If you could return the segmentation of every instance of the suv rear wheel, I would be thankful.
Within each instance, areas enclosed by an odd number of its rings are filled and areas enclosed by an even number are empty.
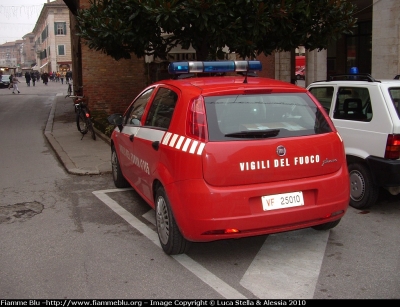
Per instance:
[[[371,173],[368,168],[364,165],[360,163],[350,163],[348,167],[350,178],[350,206],[357,209],[363,209],[371,207],[378,199],[379,191],[379,187],[374,184],[372,178]]]
[[[182,235],[176,223],[167,197],[165,191],[163,187],[158,187],[155,200],[156,209],[155,207],[156,218],[156,222],[157,230],[161,246],[166,254],[171,255],[184,253],[188,249],[189,243]]]

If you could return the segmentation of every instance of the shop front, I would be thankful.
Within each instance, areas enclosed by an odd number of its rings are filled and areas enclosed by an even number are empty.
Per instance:
[[[72,62],[57,62],[58,68],[58,70],[56,71],[63,72],[72,71]]]

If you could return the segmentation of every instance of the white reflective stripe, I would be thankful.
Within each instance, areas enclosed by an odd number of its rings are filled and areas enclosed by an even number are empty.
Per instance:
[[[177,144],[175,148],[177,149],[181,149],[180,148],[185,138],[184,136],[181,136],[179,139]]]
[[[194,153],[198,143],[198,141],[193,141],[192,145],[189,152],[192,154]]]
[[[135,135],[135,137],[136,137],[150,141],[154,142],[155,141],[161,141],[166,131],[151,129],[141,127],[137,132]]]
[[[201,155],[205,146],[205,143],[190,139],[180,135],[167,132],[160,130],[153,129],[149,129],[144,127],[132,127],[128,126],[123,128],[123,133],[130,135],[134,135],[135,137],[154,142],[155,141],[160,141],[164,145],[180,150],[184,152],[189,152],[190,154],[194,154]]]
[[[186,152],[189,145],[191,141],[190,139],[186,139],[186,141],[182,150],[185,152]]]
[[[205,146],[205,143],[200,143],[200,145],[197,151],[197,155],[201,155],[203,150]]]
[[[178,135],[176,134],[174,134],[169,144],[170,147],[174,147],[176,141],[178,137]]]
[[[162,142],[163,145],[167,145],[172,134],[168,132],[167,132],[164,137],[163,141]]]

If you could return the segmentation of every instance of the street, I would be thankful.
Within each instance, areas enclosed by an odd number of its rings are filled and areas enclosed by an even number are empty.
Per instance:
[[[0,298],[8,299],[202,299],[400,299],[400,227],[400,195],[393,196],[383,190],[376,206],[363,211],[350,208],[338,226],[326,233],[310,229],[244,239],[219,241],[208,243],[194,243],[186,254],[169,257],[160,248],[154,224],[154,211],[131,189],[115,189],[111,174],[79,176],[67,173],[43,134],[56,95],[66,95],[67,85],[50,81],[47,86],[39,82],[33,87],[27,87],[24,78],[20,78],[20,94],[13,94],[9,89],[0,89],[1,145],[0,187],[2,196],[0,203]],[[80,142],[79,131],[75,141]]]

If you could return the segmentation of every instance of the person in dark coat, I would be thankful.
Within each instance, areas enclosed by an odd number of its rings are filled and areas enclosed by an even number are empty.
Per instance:
[[[25,77],[27,85],[28,86],[30,86],[31,76],[29,72],[27,72],[25,73]]]
[[[35,86],[36,78],[36,74],[33,72],[31,72],[31,78],[33,86]]]
[[[46,71],[45,73],[43,73],[41,77],[43,81],[44,84],[47,85],[49,79],[49,75]]]
[[[72,73],[69,69],[66,73],[66,83],[69,83],[70,80],[72,80]]]

